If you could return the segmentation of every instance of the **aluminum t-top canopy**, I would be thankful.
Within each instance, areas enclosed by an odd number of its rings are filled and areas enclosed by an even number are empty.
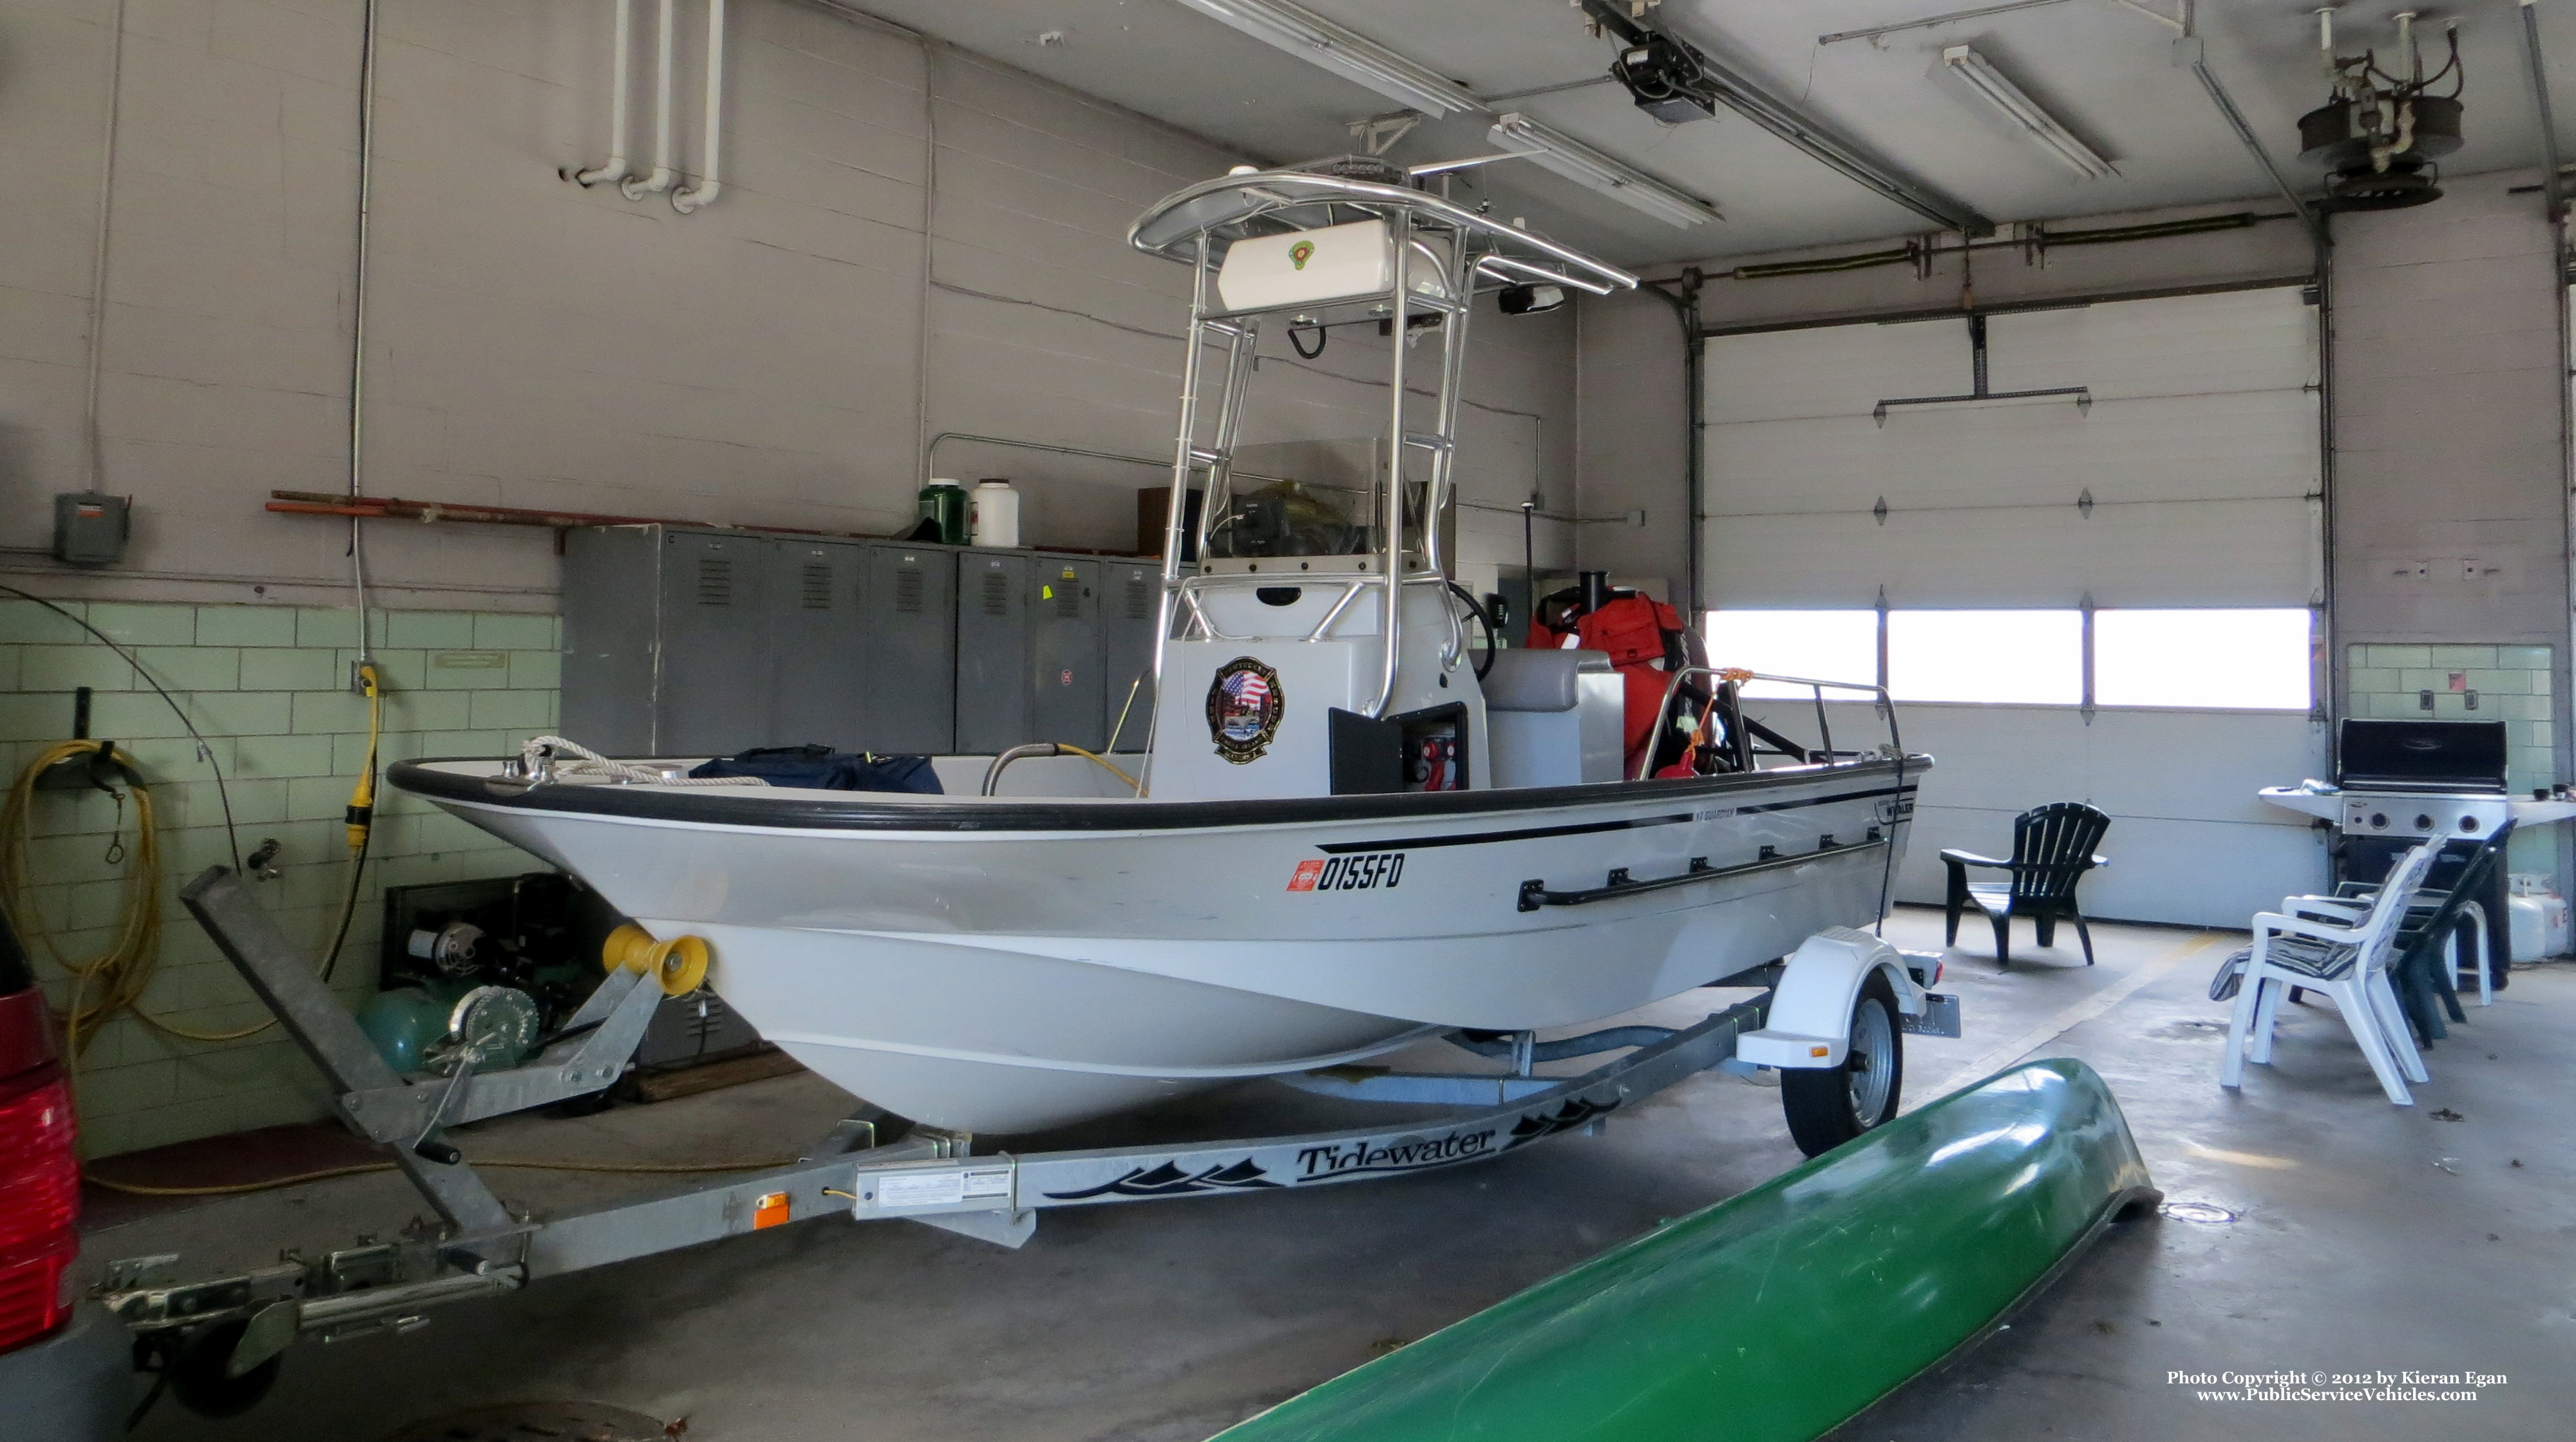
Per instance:
[[[1318,170],[1236,171],[1180,190],[1152,207],[1129,231],[1136,249],[1192,266],[1193,289],[1164,556],[1164,594],[1155,670],[1160,678],[1177,617],[1187,618],[1187,640],[1216,637],[1200,593],[1258,584],[1279,557],[1296,557],[1300,580],[1342,588],[1342,598],[1303,640],[1322,640],[1361,591],[1377,590],[1383,630],[1376,691],[1348,708],[1373,717],[1385,710],[1402,663],[1405,586],[1431,587],[1448,622],[1438,663],[1445,672],[1464,650],[1464,633],[1443,592],[1450,579],[1440,544],[1441,521],[1455,494],[1453,473],[1465,340],[1478,292],[1508,286],[1558,287],[1598,295],[1636,286],[1637,277],[1549,239],[1408,187]],[[1264,317],[1282,318],[1291,334],[1356,323],[1398,337],[1386,350],[1387,411],[1366,486],[1341,488],[1364,501],[1366,516],[1343,515],[1293,476],[1250,496],[1234,494],[1235,452]],[[1438,340],[1437,389],[1408,384],[1408,359],[1426,327]],[[1224,352],[1213,386],[1205,362],[1211,346]]]

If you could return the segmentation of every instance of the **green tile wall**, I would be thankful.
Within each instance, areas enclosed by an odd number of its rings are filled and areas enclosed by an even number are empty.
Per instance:
[[[354,609],[95,602],[61,604],[122,643],[190,715],[222,769],[244,853],[271,836],[282,842],[281,877],[259,888],[290,936],[323,953],[349,877],[342,814],[365,749],[365,703],[344,690],[357,639]],[[71,735],[74,687],[95,687],[92,732],[132,751],[153,787],[162,845],[164,937],[146,1009],[192,1031],[232,1031],[267,1019],[265,1011],[175,901],[176,886],[209,864],[231,861],[213,769],[134,668],[69,622],[26,601],[0,602],[0,747],[12,778],[47,744]],[[525,736],[553,727],[557,713],[559,620],[544,615],[378,610],[373,638],[386,685],[382,758],[511,752]],[[94,1156],[323,1115],[327,1097],[317,1073],[274,1028],[237,1041],[210,1043],[178,1039],[125,1016],[106,1025],[78,1070],[84,1152]],[[111,938],[123,872],[104,858],[119,812],[106,796],[43,793],[33,803],[29,880],[21,911],[50,933],[51,946],[31,946],[57,1006],[69,995],[65,963],[96,955]],[[376,826],[358,908],[332,984],[353,1005],[373,989],[383,887],[518,872],[535,860],[411,798],[380,788]]]
[[[2547,646],[2354,644],[2347,651],[2347,715],[2366,718],[2504,720],[2508,731],[2508,785],[2521,794],[2558,782],[2553,732],[2557,723],[2552,704],[2552,648]],[[2509,862],[2513,870],[2555,872],[2557,864],[2554,828],[2517,833],[2509,845]],[[2432,691],[2433,709],[2423,709],[2423,692]],[[2467,692],[2477,692],[2477,710],[2469,710]],[[2450,689],[2454,674],[2464,681],[2460,691]]]

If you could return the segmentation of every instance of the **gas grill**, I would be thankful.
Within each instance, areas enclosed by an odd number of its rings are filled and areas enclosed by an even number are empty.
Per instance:
[[[2332,849],[2335,881],[2369,883],[2383,879],[2396,856],[2429,839],[2449,843],[2429,882],[2440,889],[2482,849],[2500,847],[2516,825],[2551,824],[2576,818],[2576,801],[2566,800],[2564,787],[2517,799],[2506,790],[2506,726],[2500,721],[2346,719],[2340,725],[2337,776],[2332,784],[2310,780],[2297,787],[2264,788],[2261,799],[2311,816],[2337,833]],[[2477,898],[2488,918],[2489,970],[2495,987],[2504,987],[2510,955],[2505,867],[2493,866]]]

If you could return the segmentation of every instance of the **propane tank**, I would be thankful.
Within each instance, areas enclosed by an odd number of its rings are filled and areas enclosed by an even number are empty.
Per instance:
[[[2553,879],[2542,873],[2515,873],[2509,878],[2508,915],[2510,954],[2516,962],[2545,959],[2566,954],[2570,946],[2569,903],[2557,895]]]

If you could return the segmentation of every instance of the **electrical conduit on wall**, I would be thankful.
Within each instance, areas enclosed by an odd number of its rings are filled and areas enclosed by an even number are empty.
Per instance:
[[[726,0],[708,0],[703,109],[703,132],[700,185],[673,193],[670,200],[676,212],[687,214],[717,199],[723,189],[720,177],[726,8]]]
[[[628,178],[629,161],[625,149],[627,131],[632,0],[616,0],[614,26],[609,153],[607,160],[598,168],[579,172],[574,179],[585,188],[608,183],[624,183]]]
[[[621,193],[630,201],[671,190],[677,179],[672,165],[673,127],[673,92],[675,0],[658,0],[656,78],[656,104],[654,166],[649,176],[641,180],[630,179],[620,184]]]

